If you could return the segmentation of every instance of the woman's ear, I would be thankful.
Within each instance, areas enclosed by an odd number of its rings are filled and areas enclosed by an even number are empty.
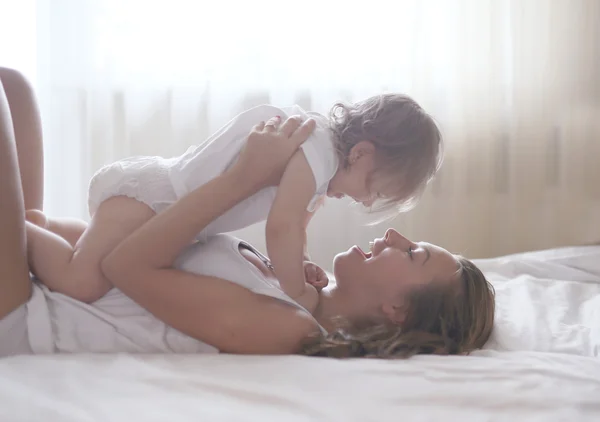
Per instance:
[[[402,325],[406,318],[408,311],[406,306],[402,305],[394,305],[387,303],[382,305],[382,311],[386,318],[393,323],[398,325]]]

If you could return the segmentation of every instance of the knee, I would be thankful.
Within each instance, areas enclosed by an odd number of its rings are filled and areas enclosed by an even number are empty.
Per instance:
[[[32,88],[29,80],[25,77],[23,73],[15,69],[3,67],[0,67],[0,80],[4,88],[7,92],[15,90],[24,90],[32,92]]]
[[[19,71],[15,69],[3,67],[0,66],[0,79],[4,80],[4,79],[12,81],[18,81],[27,83],[27,80],[23,74]]]

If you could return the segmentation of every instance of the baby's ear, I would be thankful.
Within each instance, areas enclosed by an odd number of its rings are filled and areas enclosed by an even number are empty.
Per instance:
[[[348,161],[352,164],[358,160],[365,156],[372,155],[375,151],[375,147],[373,143],[369,141],[360,141],[352,147],[349,154]]]

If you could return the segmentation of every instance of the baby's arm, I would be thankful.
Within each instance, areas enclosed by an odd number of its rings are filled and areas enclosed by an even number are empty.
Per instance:
[[[305,231],[306,231],[311,220],[315,213],[324,203],[324,196],[320,198],[319,198],[314,207],[313,211],[306,211],[305,226]],[[305,238],[304,247],[304,261],[311,261],[310,255],[308,251],[308,245],[306,240]]]
[[[305,283],[304,269],[303,264],[304,246],[306,242],[306,209],[315,192],[316,186],[312,171],[302,151],[298,151],[291,159],[282,178],[272,207],[267,220],[266,229],[267,250],[276,274],[282,288],[287,295],[299,301],[306,301],[307,297],[302,296],[316,296],[316,290]]]
[[[310,255],[308,251],[308,245],[306,235],[305,237],[303,247],[303,260],[305,261],[309,261],[311,260]],[[308,225],[314,214],[314,212],[307,212],[306,218],[305,221],[304,226],[305,234],[307,229]]]

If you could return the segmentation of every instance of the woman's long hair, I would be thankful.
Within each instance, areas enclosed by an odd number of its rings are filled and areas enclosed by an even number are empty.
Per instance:
[[[301,351],[303,355],[343,358],[360,357],[383,358],[407,358],[417,354],[435,354],[439,355],[458,354],[466,354],[483,346],[490,336],[493,327],[495,304],[495,294],[493,286],[488,282],[482,272],[469,260],[459,257],[459,269],[456,274],[460,282],[458,288],[456,283],[433,282],[414,291],[410,297],[408,313],[401,326],[391,322],[375,325],[364,325],[359,327],[340,323],[337,329],[325,336],[321,335],[308,340]]]

